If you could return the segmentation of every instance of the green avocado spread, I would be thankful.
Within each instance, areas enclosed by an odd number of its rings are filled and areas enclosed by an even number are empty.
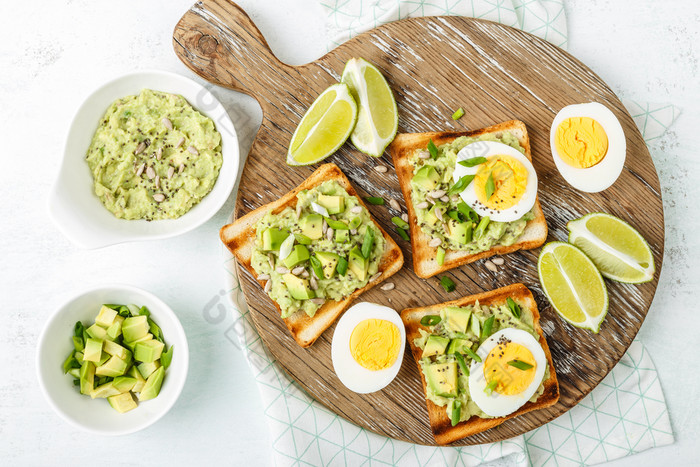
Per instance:
[[[311,316],[328,300],[338,300],[365,286],[377,273],[385,247],[385,241],[381,231],[373,222],[368,211],[355,196],[351,196],[338,182],[332,180],[324,182],[312,189],[299,192],[295,209],[288,207],[277,213],[269,212],[256,223],[256,240],[252,255],[251,263],[260,280],[266,281],[265,291],[280,306],[282,318],[286,318],[300,310]]]
[[[440,199],[435,200],[427,194],[437,189],[448,192],[454,184],[453,177],[457,153],[466,146],[477,141],[491,141],[504,143],[524,153],[517,138],[508,131],[501,134],[486,134],[476,137],[459,137],[452,142],[437,147],[437,157],[422,158],[420,154],[427,154],[427,151],[416,151],[410,159],[414,175],[411,181],[411,198],[418,223],[422,231],[434,239],[441,239],[441,248],[453,250],[463,250],[472,254],[489,250],[496,245],[508,246],[514,244],[522,234],[528,221],[535,218],[531,210],[519,219],[511,222],[500,222],[492,221],[487,217],[481,217],[464,203],[458,194],[447,194]]]
[[[98,126],[87,153],[86,159],[94,179],[94,191],[104,206],[118,218],[154,220],[178,218],[187,212],[211,191],[218,177],[222,163],[221,137],[212,120],[196,111],[182,96],[144,89],[140,94],[118,99],[111,104]]]
[[[513,328],[526,331],[539,340],[539,336],[534,329],[533,314],[527,307],[520,305],[520,318],[516,317],[507,305],[489,306],[477,304],[463,307],[446,307],[440,311],[440,321],[436,324],[419,330],[421,337],[414,339],[414,345],[430,355],[420,359],[420,367],[426,381],[426,397],[436,405],[444,408],[449,418],[453,412],[453,404],[457,401],[461,403],[459,421],[464,421],[473,416],[484,418],[493,418],[482,411],[469,395],[469,375],[462,370],[461,366],[457,365],[457,376],[456,395],[452,396],[438,395],[438,383],[431,378],[431,368],[443,364],[454,365],[457,360],[454,353],[459,353],[464,360],[467,368],[471,367],[472,359],[464,348],[466,347],[475,353],[487,336],[481,336],[484,325],[490,317],[494,317],[490,335],[504,328]],[[544,381],[549,380],[549,366],[547,365],[543,379],[530,401],[534,402],[544,391]]]

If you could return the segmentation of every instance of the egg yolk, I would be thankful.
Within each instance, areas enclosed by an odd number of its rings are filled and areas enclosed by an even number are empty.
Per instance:
[[[495,380],[497,384],[494,391],[504,395],[514,395],[523,392],[532,382],[534,378],[537,366],[535,359],[529,349],[522,345],[512,342],[500,343],[494,347],[485,360],[484,365],[484,375],[487,385]],[[533,366],[526,370],[522,370],[507,363],[513,360],[518,360]]]
[[[489,158],[487,162],[480,166],[473,181],[477,198],[483,205],[490,209],[499,210],[507,209],[517,204],[526,192],[528,171],[523,164],[515,158],[504,155],[497,155]],[[493,179],[493,193],[487,199],[489,179]]]
[[[573,117],[565,120],[560,123],[555,133],[555,147],[560,156],[565,163],[576,168],[589,168],[600,162],[605,156],[608,150],[608,137],[602,125],[590,117]]]
[[[378,319],[368,319],[362,321],[356,325],[351,334],[349,343],[351,354],[355,361],[363,367],[372,371],[381,370],[392,366],[398,356],[400,344],[400,336],[398,328],[394,324],[389,321]]]

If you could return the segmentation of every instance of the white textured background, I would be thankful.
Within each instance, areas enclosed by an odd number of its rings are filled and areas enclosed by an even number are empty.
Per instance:
[[[194,464],[215,463],[255,465],[269,463],[268,435],[257,391],[231,329],[231,316],[216,324],[223,273],[218,232],[232,208],[232,200],[209,222],[192,233],[166,241],[115,246],[97,251],[80,251],[60,235],[46,217],[46,197],[59,166],[64,136],[79,104],[96,87],[115,76],[140,68],[157,68],[193,76],[176,57],[170,44],[173,26],[194,0],[96,2],[83,0],[0,2],[0,232],[0,465],[90,464],[109,453],[111,464]],[[666,225],[666,254],[657,296],[640,334],[659,370],[678,443],[612,463],[616,465],[689,465],[700,461],[700,382],[697,352],[693,352],[698,333],[697,295],[700,287],[698,202],[700,197],[698,166],[700,19],[700,3],[696,0],[653,1],[629,0],[566,0],[571,52],[598,73],[621,97],[676,104],[683,112],[672,131],[652,148],[663,191]],[[55,415],[40,394],[34,368],[35,342],[44,322],[55,306],[82,288],[110,282],[132,283],[153,292],[176,309],[190,340],[190,373],[184,392],[170,414],[142,433],[120,438],[102,438],[73,429]],[[320,20],[325,12],[311,0],[275,1],[240,0],[240,4],[253,18],[278,56],[290,64],[301,64],[323,55],[326,40]],[[223,89],[213,88],[239,128],[242,153],[246,154],[262,114],[253,99]]]

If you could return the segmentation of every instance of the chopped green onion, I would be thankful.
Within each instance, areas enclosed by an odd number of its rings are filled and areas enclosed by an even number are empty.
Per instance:
[[[457,399],[456,398],[453,402],[451,417],[451,426],[455,426],[459,423],[461,415],[461,401]]]
[[[84,349],[84,342],[82,338],[83,337],[79,337],[73,336],[72,338],[75,350],[79,352],[83,351]]]
[[[329,227],[334,229],[335,230],[348,230],[349,228],[348,224],[342,221],[335,220],[327,218],[326,220],[327,224]]]
[[[491,172],[486,182],[485,187],[486,198],[487,200],[491,198],[491,197],[495,191],[495,184],[493,178],[493,172]]]
[[[80,384],[80,380],[78,379],[74,379],[73,382],[74,386],[79,386]]]
[[[444,263],[445,256],[446,252],[444,248],[440,247],[438,247],[436,255],[436,259],[439,266],[443,265]]]
[[[162,352],[160,359],[161,360],[161,364],[166,370],[170,365],[172,360],[173,352],[173,346],[171,345],[167,351]]]
[[[530,369],[534,366],[526,362],[520,360],[514,359],[515,360],[508,361],[507,364],[520,370],[525,371]]]
[[[520,319],[521,313],[520,307],[512,298],[508,297],[507,300],[507,304],[511,312],[516,319]]]
[[[481,342],[485,341],[491,334],[491,332],[495,319],[495,315],[491,316],[485,321],[481,330],[481,334],[480,339]]]
[[[342,257],[340,257],[338,263],[336,267],[336,271],[337,271],[339,275],[344,276],[346,273],[348,266],[348,262],[346,258]]]
[[[488,217],[483,217],[479,223],[475,231],[474,232],[474,238],[478,240],[483,236],[486,231],[486,229],[490,222],[490,218]]]
[[[297,242],[298,243],[302,245],[309,245],[312,243],[312,239],[305,235],[300,233],[295,233],[294,236]]]
[[[316,277],[320,279],[324,277],[324,274],[322,266],[320,260],[314,255],[315,256],[310,256],[309,260],[313,271],[315,273]]]
[[[84,326],[81,321],[77,321],[74,328],[74,336],[80,338],[82,338],[83,334],[84,329],[85,330]]]
[[[484,157],[473,157],[475,158],[471,158],[463,160],[458,162],[458,164],[463,166],[466,167],[473,167],[480,164],[487,162],[487,159]]]
[[[458,211],[465,216],[466,220],[470,220],[475,223],[478,223],[480,219],[478,214],[468,205],[462,200],[457,206]]]
[[[409,229],[409,224],[399,217],[395,216],[390,220],[396,225],[396,226],[400,228],[405,230]]]
[[[469,376],[470,373],[465,361],[463,357],[459,352],[455,352],[454,356],[457,361],[458,364],[464,375]]]
[[[464,114],[465,113],[463,109],[460,107],[458,110],[453,113],[452,118],[453,120],[457,120],[461,118]]]
[[[369,204],[376,205],[384,205],[385,203],[384,199],[380,197],[366,197],[365,199]]]
[[[146,306],[142,306],[139,311],[139,315],[144,315],[148,317],[150,316],[150,312]]]
[[[372,249],[374,245],[375,234],[374,231],[371,227],[367,226],[364,239],[362,245],[361,250],[362,254],[365,259],[369,258]]]
[[[451,292],[455,290],[456,286],[456,285],[448,276],[444,276],[440,278],[440,283],[446,292]]]
[[[460,216],[459,215],[459,211],[455,210],[451,210],[447,211],[447,213],[448,216],[456,221],[461,222]]]
[[[349,227],[351,228],[349,229],[357,229],[361,223],[361,218],[359,217],[353,217],[350,221]]]
[[[409,235],[406,230],[402,228],[396,227],[395,229],[396,231],[402,239],[406,241],[410,241],[410,239]]]
[[[441,317],[438,315],[426,315],[421,318],[420,323],[421,325],[426,326],[432,326],[436,325],[441,322]]]
[[[158,325],[149,317],[148,316],[147,321],[149,325],[149,329],[151,333],[158,341],[163,342],[163,336],[162,331]]]
[[[69,370],[73,368],[80,368],[80,364],[77,361],[74,356],[74,352],[71,352],[70,354],[64,362],[63,365],[63,370],[64,374],[68,373]]]
[[[498,381],[494,380],[493,380],[485,387],[484,391],[486,394],[490,396],[498,385]]]
[[[453,185],[448,190],[447,194],[453,194],[462,192],[473,180],[475,177],[475,175],[464,175]]]
[[[467,355],[468,356],[474,360],[480,363],[482,362],[482,358],[477,354],[467,347],[463,347],[463,349]]]
[[[430,154],[432,159],[436,159],[438,156],[438,150],[431,138],[428,143],[427,148]]]

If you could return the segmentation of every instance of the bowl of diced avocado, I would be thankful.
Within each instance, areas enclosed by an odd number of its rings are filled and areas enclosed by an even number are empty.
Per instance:
[[[107,435],[120,435],[136,432],[156,422],[174,405],[182,390],[187,376],[189,355],[187,341],[183,328],[173,310],[161,300],[147,291],[129,285],[114,285],[95,288],[78,294],[59,307],[48,320],[39,339],[37,358],[37,368],[40,385],[49,403],[60,416],[73,425],[91,432]]]

